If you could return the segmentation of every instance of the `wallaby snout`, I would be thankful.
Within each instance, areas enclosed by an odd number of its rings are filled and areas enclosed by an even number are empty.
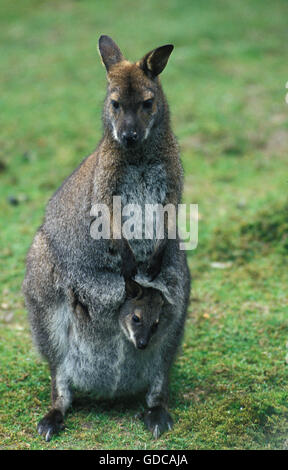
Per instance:
[[[138,342],[137,344],[137,348],[140,349],[145,349],[147,347],[148,343],[149,340],[146,340],[141,338]]]
[[[121,140],[124,146],[129,147],[134,146],[138,141],[138,135],[137,131],[133,130],[126,130],[128,131],[123,131],[121,136]]]

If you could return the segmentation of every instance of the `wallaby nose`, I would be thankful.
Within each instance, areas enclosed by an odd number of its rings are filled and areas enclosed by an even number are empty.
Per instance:
[[[147,346],[148,342],[143,339],[140,339],[137,343],[137,348],[140,349],[145,349]]]
[[[124,131],[122,134],[122,140],[125,146],[132,146],[136,144],[138,140],[138,135],[136,131]]]

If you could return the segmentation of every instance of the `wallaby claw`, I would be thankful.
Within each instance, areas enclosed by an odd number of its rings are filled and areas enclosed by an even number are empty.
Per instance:
[[[46,442],[50,441],[53,435],[57,434],[63,429],[64,429],[63,417],[62,413],[58,410],[51,410],[50,412],[41,419],[37,426],[37,428],[38,434],[44,437]]]
[[[127,262],[127,263],[123,265],[121,271],[121,275],[126,279],[134,278],[136,276],[137,272],[137,266],[133,263],[131,263]]]
[[[157,439],[166,431],[171,430],[173,426],[173,422],[172,418],[169,413],[164,407],[158,406],[159,407],[152,408],[145,413],[144,418],[144,423],[147,429],[151,431],[154,438]]]
[[[141,412],[137,412],[134,416],[135,419],[138,419],[143,420],[144,416],[144,412],[142,410]]]

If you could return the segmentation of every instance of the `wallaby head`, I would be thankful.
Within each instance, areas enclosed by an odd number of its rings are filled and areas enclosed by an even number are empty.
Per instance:
[[[119,319],[120,325],[126,336],[134,345],[138,349],[145,349],[147,346],[152,336],[156,332],[160,320],[161,310],[164,302],[161,293],[155,289],[142,287],[139,284],[132,280],[126,280],[126,289],[127,299],[121,309]]]
[[[109,36],[101,36],[99,40],[99,51],[107,71],[108,87],[104,108],[103,117],[105,129],[109,131],[113,139],[126,148],[133,148],[144,143],[153,131],[168,115],[168,108],[158,77],[165,67],[174,46],[169,44],[157,48],[147,53],[142,59],[135,63],[128,62],[122,54],[119,48]]]

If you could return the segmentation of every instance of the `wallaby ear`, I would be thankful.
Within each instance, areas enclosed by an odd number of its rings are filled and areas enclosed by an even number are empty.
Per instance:
[[[143,290],[141,286],[135,281],[131,279],[129,279],[125,281],[125,284],[127,297],[131,298],[135,298],[140,299],[143,293]]]
[[[161,73],[164,69],[167,64],[170,55],[174,47],[172,44],[168,44],[157,48],[149,52],[140,60],[139,65],[145,73],[151,76],[151,77],[155,77]]]
[[[123,60],[124,60],[124,58],[119,48],[116,44],[110,37],[105,35],[101,35],[98,42],[99,51],[104,65],[105,65],[107,72],[109,72],[110,67],[115,64]]]

